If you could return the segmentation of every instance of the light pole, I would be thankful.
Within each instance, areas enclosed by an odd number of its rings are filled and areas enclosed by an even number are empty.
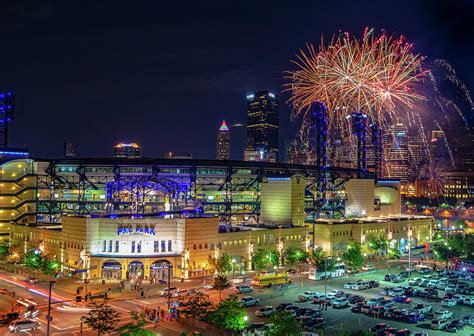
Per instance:
[[[51,335],[50,334],[50,323],[52,319],[51,314],[51,304],[52,288],[55,284],[55,281],[50,281],[49,284],[48,304],[47,325],[47,336]]]
[[[234,259],[232,259],[232,271],[233,275],[232,278],[235,278],[235,264],[236,260]]]
[[[408,264],[409,262],[408,271],[408,279],[412,278],[411,277],[411,236],[409,236],[408,239]]]
[[[327,267],[327,257],[325,257],[325,284],[324,288],[325,292],[325,297],[327,293],[327,283],[328,277],[327,272],[328,274]]]

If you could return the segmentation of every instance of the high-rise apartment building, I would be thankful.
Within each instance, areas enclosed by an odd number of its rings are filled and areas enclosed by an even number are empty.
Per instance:
[[[219,160],[228,160],[230,159],[231,151],[231,133],[224,119],[218,131],[217,140],[217,149],[216,158]]]
[[[134,143],[120,143],[114,146],[114,157],[119,158],[140,158],[141,156],[141,148],[138,144]]]
[[[402,183],[408,181],[409,177],[409,167],[408,144],[408,132],[405,125],[397,121],[397,124],[391,125],[383,135],[384,165],[384,177],[400,179]]]
[[[244,154],[244,160],[255,161],[267,161],[274,162],[278,160],[279,144],[279,110],[278,95],[266,90],[263,90],[247,95],[247,137],[246,148]]]

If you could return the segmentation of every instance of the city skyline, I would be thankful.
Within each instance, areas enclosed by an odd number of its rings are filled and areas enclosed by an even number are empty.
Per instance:
[[[416,20],[410,15],[400,22],[401,9],[396,9],[379,19],[374,17],[370,2],[358,4],[357,8],[342,2],[340,11],[360,13],[350,23],[342,16],[333,15],[333,21],[322,20],[319,26],[309,28],[293,23],[305,20],[305,15],[320,15],[333,12],[334,5],[325,4],[308,8],[288,9],[297,16],[282,16],[288,8],[272,7],[272,15],[281,19],[274,35],[267,27],[269,17],[263,22],[257,14],[251,14],[244,20],[237,19],[238,14],[246,11],[245,4],[238,5],[220,19],[211,13],[225,8],[215,7],[209,13],[211,23],[223,24],[222,32],[209,35],[209,26],[202,26],[197,30],[208,48],[196,48],[196,42],[192,42],[193,50],[192,57],[201,65],[198,69],[182,62],[185,52],[176,39],[184,38],[192,21],[173,34],[166,36],[159,32],[175,27],[175,11],[171,7],[169,18],[154,25],[150,32],[142,29],[145,25],[156,21],[150,16],[141,17],[132,7],[116,6],[110,23],[105,27],[100,19],[107,8],[93,4],[87,9],[92,25],[86,30],[76,30],[72,24],[81,18],[83,7],[70,11],[61,5],[51,4],[42,9],[26,2],[10,6],[2,23],[9,34],[4,43],[12,46],[10,52],[1,56],[2,64],[14,64],[4,69],[0,83],[2,89],[15,91],[17,95],[17,119],[11,127],[11,145],[15,147],[28,147],[35,156],[61,156],[63,140],[75,141],[79,156],[108,156],[112,145],[119,141],[136,141],[144,147],[144,156],[161,156],[165,151],[193,152],[195,157],[213,158],[215,145],[214,126],[218,120],[226,119],[231,123],[242,123],[245,119],[246,94],[264,88],[279,93],[283,82],[283,71],[288,68],[288,61],[306,41],[318,41],[322,32],[327,36],[341,29],[356,33],[368,24],[392,32],[399,32],[415,42],[416,50],[431,59],[444,58],[451,62],[469,88],[473,83],[469,62],[464,61],[472,48],[472,37],[462,29],[462,24],[469,21],[469,4],[461,2],[455,5],[423,3],[410,4],[412,11],[403,10],[403,14],[417,12]],[[291,139],[294,131],[289,119],[288,96],[283,94],[280,115],[281,135],[280,150],[285,139]],[[443,28],[428,32],[425,27],[436,21],[442,13],[461,13],[466,16],[466,20],[444,20]],[[42,41],[48,48],[37,60],[24,59],[27,48],[36,47],[35,41]],[[239,158],[245,144],[243,129],[236,129],[233,159]],[[274,55],[266,54],[265,59],[244,52],[248,46],[258,51],[272,50]],[[152,41],[155,32],[167,48],[158,49],[148,44]],[[175,134],[182,131],[199,140],[191,144]],[[223,57],[215,58],[207,50],[223,50]],[[113,119],[116,125],[111,132],[101,132]],[[58,32],[54,24],[64,24],[62,17],[71,21]],[[62,119],[71,120],[73,127],[60,127]],[[158,60],[167,62],[171,71],[158,67]],[[53,62],[55,55],[69,55],[62,62]],[[243,37],[248,43],[240,48],[234,42]],[[258,44],[263,35],[267,43],[265,49]],[[161,128],[156,136],[150,130],[152,126]],[[25,64],[30,71],[19,68],[16,64]],[[81,45],[88,46],[90,52],[85,54]],[[207,98],[207,92],[215,92],[214,98]],[[94,87],[89,86],[89,80],[94,80]],[[282,46],[282,37],[289,42]],[[126,99],[117,100],[117,93]],[[120,20],[126,14],[130,20]],[[103,32],[94,37],[93,31]],[[133,112],[133,120],[126,115]],[[114,48],[119,51],[112,55]]]

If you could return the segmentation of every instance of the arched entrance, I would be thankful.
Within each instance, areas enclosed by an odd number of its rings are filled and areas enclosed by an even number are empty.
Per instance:
[[[150,281],[157,282],[163,282],[161,283],[168,281],[168,273],[170,273],[170,277],[172,276],[173,272],[173,266],[169,261],[165,260],[157,260],[150,265]]]
[[[143,279],[144,275],[144,266],[142,262],[140,261],[133,261],[129,263],[127,271],[127,280],[139,280]]]
[[[108,260],[103,263],[102,268],[102,278],[104,279],[108,279],[121,280],[122,276],[122,266],[118,261],[112,260]]]

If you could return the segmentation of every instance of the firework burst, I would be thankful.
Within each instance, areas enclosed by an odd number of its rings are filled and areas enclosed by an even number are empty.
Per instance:
[[[293,62],[296,66],[295,70],[287,72],[286,78],[290,81],[285,86],[285,90],[291,92],[290,102],[293,107],[292,120],[302,118],[301,134],[302,140],[309,135],[310,125],[311,107],[314,102],[322,102],[327,106],[329,117],[329,132],[336,130],[342,134],[352,135],[350,123],[346,117],[350,113],[360,111],[366,114],[371,121],[376,121],[383,128],[400,120],[407,125],[412,125],[418,120],[414,106],[425,97],[419,93],[418,87],[428,71],[422,68],[423,57],[412,52],[413,46],[402,37],[396,38],[383,33],[376,35],[373,30],[366,29],[360,39],[345,33],[334,36],[328,45],[322,40],[318,49],[308,43],[306,51],[300,50]]]

